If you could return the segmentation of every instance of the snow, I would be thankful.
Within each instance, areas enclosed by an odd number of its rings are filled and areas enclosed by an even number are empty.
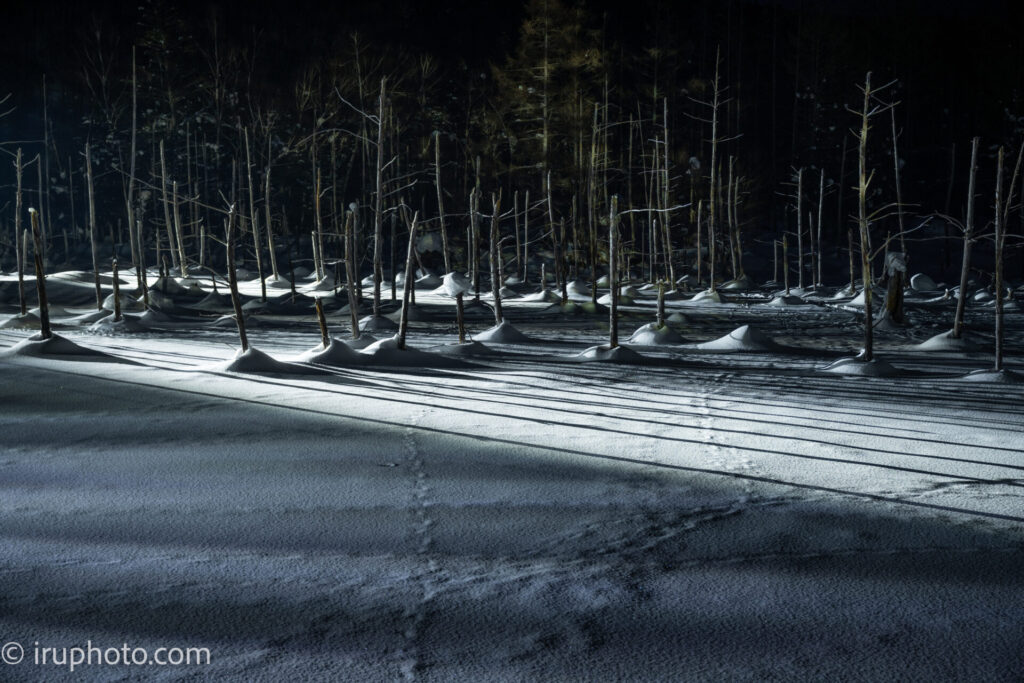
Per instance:
[[[246,351],[239,350],[231,360],[213,365],[209,369],[222,372],[262,374],[306,374],[318,372],[311,368],[296,364],[279,361],[268,354],[254,347],[250,347]]]
[[[292,361],[296,362],[343,367],[361,363],[364,358],[358,351],[342,341],[331,338],[327,349],[322,344],[297,356]],[[367,345],[374,343],[370,341]]]
[[[910,278],[910,287],[917,292],[933,292],[939,289],[934,280],[926,274],[921,273],[917,273]]]
[[[532,341],[529,337],[521,332],[516,328],[507,320],[503,320],[502,322],[480,333],[473,335],[475,340],[481,342],[487,342],[501,344],[514,344],[528,342]]]
[[[877,358],[867,361],[859,357],[843,358],[825,367],[823,371],[837,374],[870,377],[894,377],[899,373],[892,365],[885,361]]]
[[[742,325],[723,337],[707,342],[697,344],[696,348],[704,351],[727,352],[750,352],[769,351],[778,349],[778,344],[750,325]]]
[[[783,294],[774,297],[771,301],[766,304],[767,305],[779,307],[796,306],[800,306],[807,305],[807,302],[798,296],[788,295]]]
[[[915,348],[919,350],[926,351],[965,352],[978,350],[977,344],[970,339],[970,335],[964,332],[959,339],[954,338],[952,329],[948,331],[938,334],[921,343],[917,344]]]
[[[659,327],[657,322],[652,322],[644,325],[637,329],[629,338],[627,343],[632,345],[651,346],[681,344],[685,343],[684,338],[666,324]]]
[[[688,304],[695,305],[719,304],[724,302],[718,291],[705,290],[700,292],[699,292],[686,302]]]
[[[497,353],[478,342],[456,346],[452,299],[418,292],[418,303],[443,322],[411,323],[406,351],[392,339],[332,340],[329,351],[359,363],[321,363],[318,325],[310,314],[266,315],[249,336],[255,348],[236,357],[236,330],[205,325],[210,314],[185,308],[159,320],[160,332],[102,337],[71,321],[94,308],[91,279],[68,279],[56,339],[43,343],[28,330],[0,329],[0,368],[5,410],[0,413],[1,642],[210,647],[211,665],[160,672],[164,678],[216,680],[1018,680],[1021,676],[1024,521],[1021,483],[1024,385],[1007,381],[1022,372],[1024,311],[1007,307],[1007,373],[991,372],[991,309],[968,300],[966,324],[979,353],[924,353],[914,345],[950,327],[953,309],[907,300],[912,325],[875,338],[875,364],[847,358],[861,342],[861,316],[834,306],[751,307],[767,290],[712,307],[666,302],[668,320],[683,320],[688,338],[717,340],[703,345],[645,345],[638,363],[626,347],[607,349],[607,316],[547,314],[548,303],[510,300],[503,314],[532,343],[511,342]],[[644,295],[619,323],[651,332],[655,301]],[[2,665],[4,680],[64,679],[60,672]],[[140,671],[91,667],[82,680],[142,680]],[[853,377],[822,370],[836,359]],[[0,325],[18,314],[9,304],[0,311]],[[242,284],[245,298],[259,293],[255,281]],[[896,375],[866,372],[886,363]]]
[[[622,346],[618,346],[611,348],[606,345],[599,345],[588,348],[575,357],[582,361],[593,361],[634,364],[644,362],[644,357],[632,350]]]

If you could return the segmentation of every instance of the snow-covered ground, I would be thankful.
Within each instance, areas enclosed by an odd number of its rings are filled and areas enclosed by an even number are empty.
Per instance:
[[[537,301],[505,301],[506,317],[529,340],[505,344],[507,329],[480,346],[455,351],[454,304],[439,294],[418,292],[408,343],[423,355],[381,347],[334,355],[337,365],[277,365],[275,374],[226,370],[238,347],[234,327],[213,324],[221,310],[190,311],[185,293],[130,329],[73,319],[89,311],[90,281],[70,275],[49,280],[57,334],[104,357],[28,352],[31,330],[0,328],[0,360],[0,543],[0,641],[24,645],[26,661],[0,668],[1,680],[761,680],[1021,680],[1024,670],[1024,384],[962,381],[962,374],[990,366],[992,304],[971,304],[968,319],[978,351],[924,350],[915,345],[949,329],[954,303],[923,296],[907,300],[911,327],[878,331],[877,353],[898,371],[895,377],[844,376],[822,369],[857,350],[861,336],[857,307],[823,298],[806,305],[770,305],[771,293],[732,296],[729,304],[668,300],[670,323],[683,342],[633,347],[632,362],[584,362],[583,350],[605,342],[608,317]],[[85,645],[209,648],[210,664],[178,667],[84,666],[75,671],[32,664],[32,643],[54,648]],[[249,340],[278,361],[290,362],[320,343],[309,299],[300,299],[300,311],[255,312]],[[622,340],[654,318],[654,291],[648,290],[623,307]],[[1010,368],[1020,371],[1024,316],[1012,301],[1007,314]],[[325,302],[332,334],[346,340],[350,321],[341,297]],[[494,325],[467,297],[470,333]],[[8,299],[0,323],[13,319],[12,278],[3,276],[0,290]],[[679,338],[646,333],[647,342]]]

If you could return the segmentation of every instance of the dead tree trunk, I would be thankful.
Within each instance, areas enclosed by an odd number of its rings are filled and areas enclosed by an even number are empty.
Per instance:
[[[445,223],[445,216],[443,200],[440,152],[440,131],[435,131],[434,135],[435,141],[435,182],[438,205],[439,221],[439,225],[442,244],[442,251],[445,273],[450,273],[451,269],[449,253],[449,248]]]
[[[979,138],[975,137],[972,141],[972,146],[966,214],[963,234],[963,253],[960,283],[958,294],[956,312],[951,336],[955,339],[960,339],[963,331],[969,271],[971,258],[971,250],[974,238],[974,217],[975,179],[977,168],[977,155]]]
[[[172,188],[173,218],[178,250],[179,271],[182,278],[187,277],[187,258],[185,253],[183,231],[181,223],[180,210],[180,206],[178,200],[178,188],[177,181],[172,181]]]
[[[242,351],[246,352],[249,348],[244,317],[238,289],[235,262],[235,230],[234,226],[235,208],[232,204],[227,217],[226,234],[227,270],[230,293]]]
[[[265,172],[264,199],[268,251],[269,251],[273,279],[275,283],[279,280],[279,274],[274,242],[270,197],[271,193],[271,136],[268,130],[267,137],[267,163]]]
[[[824,192],[825,172],[822,167],[820,174],[819,189],[819,197],[816,228],[817,236],[815,250],[814,281],[815,285],[822,285],[822,265],[821,261],[822,251],[822,228],[824,197]]]
[[[112,259],[112,265],[113,285],[112,289],[113,293],[113,304],[114,308],[113,313],[113,318],[114,322],[120,322],[122,319],[122,315],[120,295],[120,287],[118,271],[118,262],[116,257]]]
[[[376,180],[376,191],[374,201],[374,237],[373,260],[373,305],[372,314],[375,319],[380,315],[381,281],[382,275],[383,187],[384,144],[386,93],[386,85],[387,77],[382,77],[381,82],[378,107],[378,122]],[[408,281],[409,272],[405,274]]]
[[[858,221],[860,236],[861,262],[865,319],[863,361],[868,362],[873,361],[873,321],[872,298],[873,283],[871,268],[870,237],[870,227],[866,204],[868,187],[870,180],[866,169],[867,159],[867,145],[872,91],[871,86],[871,73],[867,72],[864,89],[863,108],[861,114],[861,128],[858,138],[859,145],[858,178]]]
[[[408,324],[408,312],[410,292],[412,287],[413,279],[412,275],[413,271],[415,254],[415,238],[418,220],[418,211],[414,213],[410,229],[409,240],[405,272],[403,292],[403,300],[397,337],[397,349],[405,350],[405,346]]]
[[[610,331],[609,348],[616,348],[618,344],[618,281],[617,277],[618,269],[618,195],[613,195],[610,199],[609,232],[609,264],[610,308]]]
[[[90,149],[90,145],[86,142],[85,152],[88,204],[88,219],[96,298],[97,310],[102,310],[102,294],[99,268],[95,210],[94,191]]]
[[[354,260],[354,217],[355,213],[354,208],[347,213],[345,227],[345,258],[346,280],[346,289],[349,305],[353,339],[357,339],[359,335],[358,318],[359,299],[355,287],[356,272]]]
[[[491,273],[491,280],[495,319],[495,324],[500,325],[503,319],[500,289],[502,285],[498,253],[500,248],[499,219],[501,200],[500,189],[497,198],[492,194],[493,215],[491,220],[489,262]]]
[[[317,317],[321,336],[322,348],[327,349],[330,343],[329,334],[325,316],[323,310],[322,300],[321,297],[315,297],[315,310]]]
[[[34,254],[35,275],[39,307],[40,329],[40,339],[49,339],[52,335],[50,324],[47,298],[46,293],[45,273],[43,264],[42,239],[39,224],[39,217],[37,209],[29,208],[31,218]]]
[[[797,242],[798,256],[797,260],[798,270],[798,287],[801,293],[803,293],[804,287],[804,279],[803,256],[804,252],[803,245],[802,210],[802,180],[803,168],[799,168],[797,176]]]
[[[248,128],[243,129],[246,157],[246,175],[249,198],[249,210],[257,272],[261,288],[261,301],[266,302],[267,298],[266,285],[263,271],[261,242],[258,221],[259,214],[256,207],[252,171],[252,166]],[[184,277],[184,263],[182,267]]]
[[[170,200],[167,190],[168,182],[166,168],[164,148],[164,142],[162,139],[159,144],[160,165],[161,175],[161,195],[163,207],[168,248],[171,252],[173,264],[176,268],[179,266],[177,254],[173,247],[174,243],[174,237],[172,233],[172,224],[170,204]]]
[[[18,283],[20,312],[22,316],[27,315],[27,306],[24,283],[25,265],[27,254],[27,231],[21,231],[22,197],[22,177],[23,173],[22,158],[22,149],[17,148],[15,165],[16,171],[16,193],[15,204],[14,233],[17,256]]]

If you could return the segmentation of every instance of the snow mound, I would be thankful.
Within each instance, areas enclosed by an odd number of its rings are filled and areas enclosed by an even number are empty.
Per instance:
[[[53,356],[76,356],[99,357],[109,357],[108,354],[83,347],[57,334],[53,334],[47,339],[42,339],[39,333],[22,340],[0,355],[9,356],[25,356],[30,357]]]
[[[480,300],[474,299],[464,303],[464,315],[468,317],[494,317],[494,309]]]
[[[807,302],[798,296],[788,295],[777,295],[769,302],[766,305],[778,307],[801,306],[808,305]]]
[[[264,282],[267,288],[274,289],[291,289],[291,284],[290,280],[279,276],[276,278],[272,275],[264,279]],[[296,279],[300,276],[296,273]]]
[[[609,287],[610,283],[608,275],[603,275],[598,278],[596,283],[598,287],[605,288]]]
[[[872,289],[872,302],[873,306],[878,305],[886,297],[886,290],[877,287]],[[854,298],[847,303],[846,305],[863,307],[865,304],[865,290],[861,290]]]
[[[437,315],[430,312],[424,307],[415,304],[409,303],[406,312],[407,322],[428,322],[437,320]],[[401,315],[401,308],[386,316],[397,324],[400,323]]]
[[[618,298],[618,305],[631,305],[635,302],[632,297],[620,294]],[[610,305],[612,301],[610,292],[598,298],[598,303],[604,305]]]
[[[719,288],[728,291],[746,291],[755,287],[753,281],[749,276],[745,275],[740,278],[728,281],[719,286]]]
[[[166,314],[155,310],[149,309],[137,317],[138,321],[144,325],[148,326],[154,324],[161,324],[173,322],[172,318]]]
[[[644,325],[637,329],[627,341],[628,344],[651,346],[679,344],[685,343],[685,340],[675,331],[666,325],[659,327],[657,322],[653,322]]]
[[[402,349],[398,348],[397,336],[379,340],[363,349],[359,353],[366,358],[367,362],[377,365],[400,367],[430,367],[459,366],[464,365],[464,361],[444,355],[430,353],[409,347]]]
[[[209,325],[212,327],[221,328],[237,328],[237,322],[234,314],[228,314],[219,317]],[[252,316],[244,316],[244,323],[246,328],[253,328],[263,325],[262,319],[254,315]]]
[[[915,349],[922,351],[932,351],[965,352],[977,350],[977,344],[970,339],[966,334],[962,333],[960,338],[956,339],[952,336],[953,332],[950,330],[934,336],[925,341],[914,346]]]
[[[30,311],[23,315],[18,314],[0,324],[0,328],[7,329],[31,329],[36,330],[40,329],[41,323],[38,313]],[[104,311],[105,316],[110,312]]]
[[[573,358],[586,362],[605,362],[631,364],[643,363],[644,357],[632,350],[622,346],[618,346],[613,349],[603,345],[599,345],[588,348]]]
[[[447,344],[433,347],[428,351],[432,352],[454,356],[491,356],[500,355],[500,352],[485,345],[477,341],[470,341],[465,343]]]
[[[910,288],[917,292],[933,292],[939,289],[934,280],[925,274],[920,273],[913,275],[910,279]]]
[[[149,288],[152,291],[158,291],[170,296],[203,296],[203,291],[190,279],[180,280],[175,278],[163,276],[155,281]],[[183,286],[182,282],[186,283]]]
[[[520,297],[519,293],[507,287],[500,287],[499,293],[502,299],[512,299]],[[493,299],[493,295],[490,290],[480,295],[484,298]]]
[[[291,359],[295,362],[334,366],[348,366],[360,364],[366,359],[356,350],[344,342],[331,338],[327,349],[320,345]]]
[[[628,284],[620,286],[620,295],[634,299],[640,296],[640,292],[635,286]]]
[[[532,339],[521,332],[513,326],[507,321],[502,321],[501,323],[481,333],[474,335],[476,341],[504,344],[510,344],[530,342]]]
[[[566,285],[567,293],[585,296],[590,296],[592,292],[592,288],[590,284],[581,280],[573,280]]]
[[[122,292],[120,295],[120,305],[122,312],[127,311],[133,311],[140,312],[146,308],[143,303]],[[102,305],[105,310],[114,311],[115,301],[114,293],[110,293],[104,300]]]
[[[142,324],[136,319],[123,315],[121,320],[115,322],[113,313],[106,317],[97,321],[89,327],[89,332],[96,334],[108,335],[125,334],[132,334],[136,333],[147,332],[148,328]]]
[[[859,356],[838,360],[822,369],[822,371],[836,374],[871,377],[891,377],[899,374],[898,370],[884,360],[876,359],[866,362]]]
[[[420,290],[435,289],[442,285],[443,279],[433,274],[427,274],[415,280],[415,289]],[[399,281],[399,287],[403,287],[404,281]]]
[[[91,324],[110,316],[111,312],[104,309],[92,311],[76,316],[64,322],[75,324]]]
[[[1007,384],[1018,384],[1024,382],[1024,377],[1017,373],[1005,369],[998,371],[990,369],[983,369],[971,372],[958,378],[962,381],[975,382],[987,382]]]
[[[245,351],[239,350],[232,360],[214,365],[212,369],[224,372],[231,372],[253,374],[304,374],[319,373],[315,369],[277,360],[255,348],[251,347]]]
[[[455,298],[460,293],[464,294],[470,291],[472,284],[470,278],[458,272],[452,272],[444,275],[440,285],[434,290],[434,294]]]
[[[359,320],[359,331],[383,331],[385,332],[396,331],[399,327],[397,323],[383,316],[378,316],[374,317],[372,314]]]
[[[977,302],[989,302],[994,301],[995,297],[992,293],[987,290],[983,289],[977,292],[973,295],[972,299]]]
[[[684,324],[688,322],[687,317],[683,313],[679,311],[675,311],[666,317],[666,322],[677,324]]]
[[[698,344],[696,348],[707,351],[732,352],[755,351],[773,351],[779,349],[779,345],[771,339],[747,324],[734,330],[728,334],[718,339]]]
[[[561,300],[561,296],[552,290],[545,288],[537,292],[523,296],[520,301],[529,302],[559,303]]]
[[[331,276],[301,287],[299,291],[306,292],[333,292],[335,289],[335,279]]]
[[[718,304],[723,303],[721,296],[717,290],[715,291],[705,290],[700,292],[684,303],[691,305],[701,305]]]
[[[217,292],[211,292],[200,301],[190,306],[190,308],[205,311],[220,311],[231,308],[233,304],[230,295]]]
[[[377,342],[377,338],[369,334],[360,334],[359,338],[342,340],[344,344],[355,350],[361,350]]]

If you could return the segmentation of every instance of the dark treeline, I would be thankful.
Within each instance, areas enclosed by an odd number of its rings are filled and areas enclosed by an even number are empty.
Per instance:
[[[6,267],[13,266],[16,224],[14,154],[22,149],[24,207],[39,205],[50,259],[76,260],[89,250],[85,143],[90,145],[98,233],[106,259],[114,248],[131,260],[221,261],[224,215],[233,203],[249,238],[244,255],[267,275],[285,258],[326,268],[343,254],[349,218],[363,269],[373,258],[375,232],[383,237],[384,262],[403,245],[412,214],[418,210],[423,264],[466,268],[466,245],[484,249],[482,219],[500,200],[510,272],[520,272],[528,244],[575,276],[608,258],[600,238],[614,194],[619,196],[623,245],[630,266],[666,276],[692,266],[699,225],[716,220],[720,278],[739,274],[740,235],[769,240],[797,226],[796,206],[817,208],[821,170],[827,195],[818,220],[837,256],[855,222],[857,154],[853,133],[865,72],[879,85],[895,81],[883,94],[894,114],[873,122],[868,166],[875,170],[869,209],[896,201],[892,130],[896,130],[902,195],[908,213],[963,215],[971,138],[982,137],[979,193],[993,183],[995,148],[1018,145],[1024,124],[1024,48],[1019,10],[1009,3],[726,1],[612,3],[533,0],[523,3],[280,3],[198,4],[144,0],[56,10],[36,3],[16,3],[2,32],[6,71],[0,141],[11,162],[1,166],[0,238]],[[871,228],[884,234],[898,229],[891,212]],[[132,169],[133,91],[136,153]],[[794,190],[802,168],[801,198]],[[956,253],[942,265],[955,268]]]

